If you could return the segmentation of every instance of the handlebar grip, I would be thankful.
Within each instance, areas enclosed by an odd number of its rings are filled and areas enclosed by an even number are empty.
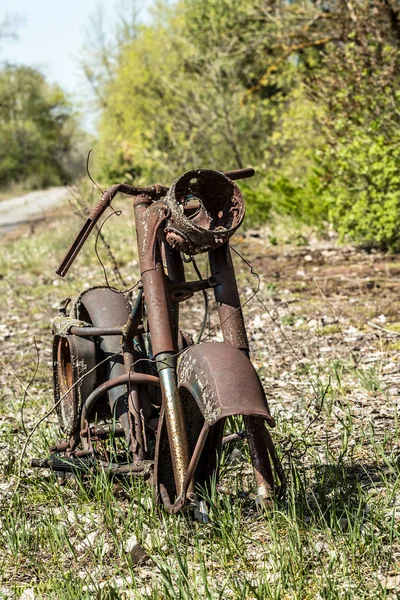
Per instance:
[[[99,201],[90,213],[85,223],[82,227],[56,271],[59,276],[64,277],[77,256],[93,228],[98,220],[110,204],[118,190],[119,185],[116,185],[103,193]]]
[[[253,177],[255,175],[255,171],[254,168],[248,167],[250,168],[246,168],[229,171],[224,172],[225,176],[226,176],[232,180],[236,180]]]
[[[56,271],[59,276],[64,277],[67,273],[69,269],[85,242],[90,233],[96,224],[96,220],[88,218],[64,257]]]

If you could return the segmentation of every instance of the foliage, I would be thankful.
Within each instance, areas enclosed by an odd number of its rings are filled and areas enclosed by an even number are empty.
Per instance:
[[[321,124],[325,142],[318,150],[320,192],[328,211],[328,217],[343,237],[347,234],[358,243],[369,246],[376,246],[396,250],[400,249],[400,217],[399,180],[400,156],[397,138],[400,121],[400,95],[398,91],[400,79],[400,14],[388,0],[375,0],[369,3],[358,2],[343,12],[340,20],[341,30],[336,31],[341,44],[329,44],[318,65],[309,67],[309,71],[306,75],[310,97],[324,105],[324,117]]]
[[[73,144],[76,140],[77,126],[72,107],[59,87],[49,85],[39,71],[28,67],[16,66],[5,66],[0,71],[0,188],[21,182],[32,188],[39,188],[69,182],[74,170]]]
[[[100,127],[101,136],[100,151],[104,179],[111,171],[116,175],[121,164],[120,176],[126,175],[126,156],[130,159],[135,175],[145,180],[157,180],[170,181],[184,170],[200,166],[223,170],[253,164],[261,166],[262,162],[270,162],[271,153],[268,148],[268,137],[272,134],[291,89],[277,88],[260,102],[254,97],[243,103],[243,95],[253,76],[250,72],[245,76],[242,68],[243,60],[238,58],[242,48],[237,20],[230,20],[225,4],[212,3],[219,20],[212,32],[204,23],[203,13],[208,7],[200,3],[193,2],[168,9],[162,7],[151,26],[138,27],[132,39],[121,46],[115,68],[114,76],[109,82],[107,90],[107,105],[103,111]],[[242,3],[240,10],[244,18],[251,3]],[[269,213],[266,209],[263,220]]]
[[[113,46],[107,45],[102,37],[87,56],[85,70],[94,88],[101,111],[98,159],[103,181],[112,183],[119,179],[168,182],[184,170],[195,167],[223,169],[254,165],[258,175],[247,194],[250,220],[259,223],[270,217],[270,209],[322,227],[330,220],[344,238],[347,234],[359,243],[393,249],[400,248],[397,196],[399,97],[400,12],[393,0],[357,0],[351,3],[344,0],[297,0],[293,2],[264,0],[181,0],[175,3],[158,2],[152,20],[146,25],[139,25],[132,19],[120,20]]]

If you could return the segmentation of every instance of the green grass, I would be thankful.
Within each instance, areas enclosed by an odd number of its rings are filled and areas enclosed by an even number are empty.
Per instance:
[[[292,359],[293,370],[277,365],[275,374],[263,366],[264,337],[258,342],[260,371],[269,386],[283,381],[285,376],[304,385],[295,389],[293,410],[284,412],[285,398],[274,397],[273,408],[279,424],[274,436],[289,479],[286,497],[275,501],[273,509],[260,514],[254,506],[255,490],[245,441],[240,444],[241,456],[237,465],[230,464],[230,448],[223,451],[220,487],[213,487],[208,498],[211,522],[205,526],[190,520],[184,513],[169,517],[153,500],[151,489],[139,481],[110,479],[100,473],[89,479],[71,480],[60,487],[50,473],[29,469],[30,458],[47,456],[48,446],[60,437],[54,414],[41,425],[28,446],[19,487],[17,477],[20,452],[26,438],[21,423],[22,403],[28,432],[52,405],[50,323],[60,299],[78,292],[82,285],[102,285],[104,276],[93,254],[92,241],[64,281],[52,273],[81,222],[74,216],[50,221],[33,236],[25,232],[4,243],[0,254],[1,322],[8,330],[1,331],[2,357],[0,419],[0,598],[18,598],[27,590],[33,590],[35,598],[52,599],[120,598],[181,600],[253,599],[292,600],[396,598],[390,583],[400,571],[400,475],[398,459],[399,425],[395,416],[382,433],[373,414],[354,414],[355,401],[373,405],[378,397],[391,406],[392,400],[385,388],[380,362],[372,367],[355,365],[347,348],[343,357],[322,359],[312,352],[302,361]],[[128,286],[133,284],[138,276],[131,222],[126,218],[111,217],[104,229]],[[152,561],[139,566],[132,564],[129,547],[134,535]],[[35,342],[39,352],[39,371],[24,400],[24,389],[32,377],[36,362]],[[280,290],[264,288],[265,302]],[[241,273],[239,279],[248,288],[248,273]],[[308,342],[312,350],[316,336],[312,331]],[[282,318],[276,327],[294,324]],[[295,348],[301,357],[301,346]]]

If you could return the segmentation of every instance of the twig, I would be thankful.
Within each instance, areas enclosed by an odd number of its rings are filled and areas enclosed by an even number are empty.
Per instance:
[[[24,391],[28,395],[34,400],[35,399],[29,391],[27,386],[26,388],[24,385],[17,376],[14,372],[11,372],[11,376],[15,379]],[[0,361],[2,365],[6,368],[8,368],[9,365],[3,361],[4,360],[0,358]]]
[[[330,312],[333,317],[337,322],[339,327],[339,332],[341,336],[343,341],[347,348],[356,368],[357,368],[360,362],[360,358],[355,355],[352,350],[344,335],[343,330],[341,326],[338,318],[333,309],[332,305],[323,291],[320,286],[317,279],[313,277],[312,280],[315,284],[320,294],[324,300]]]
[[[35,336],[33,339],[37,357],[36,358],[36,364],[34,372],[28,384],[24,390],[21,407],[20,413],[22,426],[24,432],[26,436],[28,435],[24,420],[24,416],[23,413],[25,405],[27,395],[30,387],[33,383],[36,377],[39,366],[40,356],[40,352],[37,344]]]
[[[398,337],[400,336],[400,332],[396,332],[382,327],[369,321],[367,321],[367,325],[369,325],[369,326],[384,332],[392,335],[396,337]]]

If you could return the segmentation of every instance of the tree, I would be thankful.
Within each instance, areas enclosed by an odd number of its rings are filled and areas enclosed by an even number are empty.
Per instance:
[[[0,71],[0,187],[21,181],[30,187],[37,188],[69,182],[72,174],[67,163],[72,150],[74,136],[77,130],[77,125],[72,108],[61,89],[57,86],[48,84],[40,72],[29,67],[15,66],[5,66]]]

